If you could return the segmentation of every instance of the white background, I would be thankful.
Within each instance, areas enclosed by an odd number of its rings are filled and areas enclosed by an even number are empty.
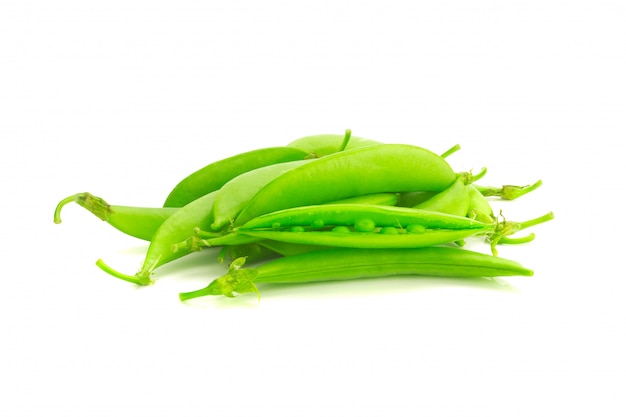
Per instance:
[[[623,1],[360,1],[4,1],[0,2],[1,259],[0,304],[0,416],[126,416],[216,415],[225,416],[371,416],[388,415],[473,416],[626,415],[625,376],[624,169],[626,129],[626,7]],[[254,148],[282,145],[307,134],[342,133],[347,127],[358,136],[389,142],[411,143],[441,152],[458,142],[463,149],[448,159],[456,170],[490,168],[483,184],[544,182],[542,189],[503,206],[508,219],[524,220],[554,210],[557,219],[534,229],[538,238],[530,245],[502,247],[500,253],[535,270],[535,277],[482,282],[421,278],[391,279],[267,289],[260,303],[251,295],[234,299],[207,298],[180,304],[177,293],[200,288],[224,271],[208,251],[159,269],[156,285],[143,289],[109,277],[93,265],[99,256],[121,271],[135,272],[148,245],[121,234],[75,205],[66,207],[63,225],[52,224],[53,208],[61,198],[87,190],[114,204],[158,207],[179,179],[210,162]]]

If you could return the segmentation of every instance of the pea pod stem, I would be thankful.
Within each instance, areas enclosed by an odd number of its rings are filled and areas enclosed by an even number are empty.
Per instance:
[[[339,152],[340,152],[344,151],[347,147],[351,137],[352,133],[350,129],[346,129],[344,138],[339,148]]]
[[[461,148],[459,144],[455,144],[455,145],[443,153],[442,152],[441,157],[445,159],[446,158],[456,152],[460,150]]]
[[[66,205],[73,202],[85,208],[102,220],[106,221],[110,210],[110,205],[100,198],[86,192],[78,193],[63,199],[58,204],[54,213],[54,223],[59,224],[62,222],[61,217],[61,211]]]
[[[501,187],[474,185],[480,191],[483,196],[488,197],[494,196],[499,197],[505,200],[512,200],[516,199],[537,189],[542,185],[542,181],[538,179],[538,181],[531,185],[522,186],[510,185],[504,185]]]
[[[528,236],[524,238],[509,238],[509,236],[520,231],[546,222],[554,219],[554,215],[553,211],[528,221],[520,222],[510,222],[505,220],[501,222],[497,221],[495,230],[492,234],[488,234],[488,239],[490,242],[491,249],[494,256],[498,256],[497,245],[500,243],[506,243],[510,244],[515,243],[524,243],[533,239],[534,239],[534,234]],[[504,242],[501,240],[505,239]]]
[[[124,274],[112,268],[105,263],[101,258],[96,261],[96,265],[105,272],[114,277],[119,279],[139,285],[143,286],[152,284],[154,282],[147,276],[136,276]]]
[[[55,209],[54,220],[57,224],[61,223],[61,212],[64,206],[72,202],[77,204],[93,214],[101,220],[106,222],[118,230],[128,235],[144,240],[150,241],[160,226],[179,209],[168,207],[163,208],[122,206],[109,204],[103,199],[87,192],[83,192],[68,197],[62,200]]]

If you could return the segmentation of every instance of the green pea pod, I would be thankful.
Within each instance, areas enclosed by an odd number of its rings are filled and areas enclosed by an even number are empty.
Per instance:
[[[85,192],[73,195],[64,199],[57,205],[54,216],[54,222],[58,224],[61,223],[61,211],[64,206],[70,202],[74,202],[86,209],[97,217],[124,233],[137,238],[149,241],[163,222],[178,210],[177,208],[153,208],[110,205],[104,200],[89,193]]]
[[[273,260],[253,269],[243,267],[245,260],[241,258],[234,261],[226,275],[214,280],[204,289],[179,294],[180,299],[185,300],[208,295],[224,295],[229,297],[250,292],[260,294],[255,284],[262,283],[283,284],[346,280],[403,275],[470,278],[509,276],[532,276],[534,272],[514,261],[457,248],[441,247],[430,247],[418,249],[368,249],[336,248],[305,253]]]
[[[494,223],[495,221],[493,210],[489,202],[473,184],[467,186],[469,202],[468,207],[467,217],[475,219],[485,223]]]
[[[254,195],[235,219],[234,226],[239,226],[258,216],[286,208],[318,204],[356,196],[382,192],[433,191],[443,191],[456,180],[457,176],[446,161],[438,155],[423,148],[410,145],[373,145],[345,151],[314,160],[302,166],[290,170],[279,176],[266,185]]]
[[[431,211],[451,214],[459,216],[464,216],[467,214],[469,207],[469,196],[467,188],[463,178],[459,177],[449,188],[435,195],[423,202],[414,206],[414,208]]]
[[[286,162],[263,167],[244,173],[226,183],[217,193],[212,209],[213,224],[211,225],[211,229],[217,231],[232,223],[236,217],[256,193],[273,180],[291,170],[303,165],[311,162],[313,160],[302,160],[300,161]]]
[[[455,242],[472,236],[489,233],[494,228],[476,229],[447,229],[419,230],[419,232],[393,233],[385,229],[373,232],[359,232],[343,227],[328,231],[287,231],[265,230],[240,230],[239,233],[265,240],[267,239],[297,244],[313,244],[321,246],[361,248],[420,248]]]
[[[192,246],[179,246],[177,251],[171,250],[173,246],[192,235],[196,227],[209,228],[211,223],[210,211],[218,192],[213,192],[199,198],[179,209],[164,221],[153,236],[140,271],[133,276],[121,273],[112,269],[101,260],[97,260],[97,265],[106,272],[118,278],[141,285],[148,285],[152,283],[151,277],[155,269],[162,265],[184,256],[197,249]]]
[[[189,175],[177,184],[167,197],[163,207],[181,207],[202,196],[219,189],[230,180],[246,172],[262,167],[280,163],[305,159],[310,156],[310,152],[292,147],[274,147],[255,150],[230,157],[210,164]]]
[[[322,205],[295,207],[274,212],[263,215],[249,221],[235,229],[238,233],[255,229],[275,229],[279,228],[289,230],[293,227],[300,227],[318,229],[323,227],[354,226],[358,223],[370,223],[373,227],[394,227],[407,228],[412,225],[417,225],[430,229],[477,229],[481,230],[493,226],[470,218],[418,209],[390,206],[383,206],[360,204],[326,204]]]

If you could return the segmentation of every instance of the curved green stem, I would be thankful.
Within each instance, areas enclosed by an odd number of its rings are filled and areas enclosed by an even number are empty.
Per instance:
[[[505,200],[513,200],[518,198],[537,189],[542,185],[542,181],[538,179],[538,181],[531,185],[522,186],[510,185],[505,185],[501,187],[495,187],[475,185],[478,190],[486,197],[494,196],[499,197]]]
[[[531,242],[534,238],[534,234],[521,238],[509,238],[509,236],[522,230],[548,221],[554,219],[554,215],[552,211],[542,216],[523,222],[511,222],[504,220],[497,223],[493,232],[487,235],[490,242],[491,249],[494,256],[497,256],[497,251],[496,246],[501,243],[507,243],[509,244]]]
[[[115,270],[106,264],[104,262],[101,258],[96,261],[96,265],[105,272],[116,278],[139,285],[149,285],[153,283],[153,281],[149,277],[145,276],[133,276],[121,273]]]
[[[77,201],[76,200],[80,195],[80,193],[68,197],[60,201],[57,206],[54,213],[54,222],[55,224],[59,224],[62,222],[60,214],[63,207],[69,203],[73,202]]]
[[[349,142],[351,137],[351,133],[352,133],[350,129],[346,129],[344,138],[343,139],[342,143],[339,149],[339,152],[344,151],[346,148]]]
[[[456,176],[461,178],[465,185],[469,185],[481,179],[485,176],[487,172],[487,168],[483,167],[479,172],[478,174],[473,174],[471,170],[469,171],[459,173],[458,175]]]
[[[442,154],[440,156],[445,159],[446,158],[456,152],[462,148],[459,146],[461,145],[457,144],[455,145],[446,151]]]
[[[554,212],[550,212],[542,216],[524,222],[520,222],[519,224],[520,226],[518,230],[522,230],[548,221],[554,219]]]
[[[535,235],[534,233],[530,233],[530,234],[524,237],[514,238],[504,236],[499,239],[498,243],[503,244],[522,244],[530,242],[534,240],[535,239]]]
[[[74,202],[86,209],[99,218],[104,221],[107,221],[110,210],[110,206],[106,201],[87,192],[77,193],[60,201],[55,210],[54,217],[54,221],[57,225],[61,223],[61,211],[64,206],[69,203]]]

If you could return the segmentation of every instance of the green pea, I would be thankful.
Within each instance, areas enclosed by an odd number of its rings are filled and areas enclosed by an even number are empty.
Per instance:
[[[389,226],[381,228],[379,233],[384,234],[395,235],[399,234],[399,232],[398,228]]]
[[[320,218],[316,218],[318,219],[313,220],[311,224],[311,227],[317,229],[324,227],[325,224],[324,219]]]
[[[426,231],[426,227],[420,224],[409,224],[406,229],[408,233],[417,234],[421,234],[425,232]]]
[[[371,232],[376,228],[376,224],[375,223],[372,219],[368,218],[359,218],[361,219],[357,219],[354,225],[355,229],[360,232]]]
[[[350,233],[350,229],[348,227],[344,226],[337,226],[332,229],[332,232],[335,233],[346,234]]]
[[[292,232],[304,232],[305,229],[301,226],[294,226],[290,228],[291,233]]]

